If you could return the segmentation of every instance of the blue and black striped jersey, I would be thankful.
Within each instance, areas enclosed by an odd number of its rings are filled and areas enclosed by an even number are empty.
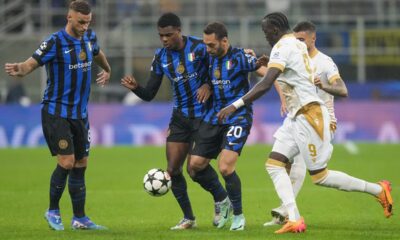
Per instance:
[[[48,39],[41,43],[40,47],[36,50],[32,57],[41,65],[45,65],[47,74],[47,84],[42,101],[42,108],[51,115],[59,116],[63,118],[82,119],[87,117],[87,106],[89,98],[91,82],[91,68],[93,57],[99,53],[100,49],[97,43],[97,38],[95,32],[89,29],[80,40],[72,37],[64,29],[52,34]]]
[[[221,58],[210,56],[209,59],[209,74],[213,88],[213,103],[211,108],[207,112],[204,117],[204,121],[215,125],[218,124],[218,119],[216,115],[221,109],[229,105],[246,94],[249,90],[250,87],[248,77],[248,73],[257,70],[256,64],[257,60],[254,56],[245,53],[243,49],[230,47],[226,55]],[[247,123],[252,124],[252,106],[244,106],[227,118],[224,124],[243,123]]]
[[[185,47],[179,51],[170,50],[165,48],[161,48],[156,50],[151,69],[152,72],[161,77],[164,75],[170,80],[173,93],[174,103],[174,108],[183,113],[186,117],[193,118],[202,117],[205,110],[205,105],[197,101],[196,96],[198,88],[208,81],[208,56],[205,45],[201,39],[191,36],[183,36],[185,43]]]

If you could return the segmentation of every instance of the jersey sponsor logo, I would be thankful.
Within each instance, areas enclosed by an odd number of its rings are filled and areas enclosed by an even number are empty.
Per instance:
[[[63,52],[66,54],[70,53],[70,52],[74,49],[68,49]]]
[[[171,79],[175,82],[177,82],[181,80],[187,81],[187,80],[196,78],[198,77],[198,73],[197,72],[193,72],[195,73],[182,75],[180,76],[176,76],[178,77]]]
[[[90,62],[81,63],[73,64],[75,65],[70,64],[69,67],[70,70],[77,69],[81,69],[85,72],[90,70],[91,68],[92,61],[88,61]]]

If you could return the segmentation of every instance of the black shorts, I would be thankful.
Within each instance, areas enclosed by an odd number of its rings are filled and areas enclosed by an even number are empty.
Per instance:
[[[240,155],[246,141],[250,133],[251,125],[247,124],[240,123],[229,125],[230,124],[222,125],[213,125],[203,121],[200,126],[194,144],[191,154],[203,157],[210,159],[216,158],[223,148],[229,150],[236,152]]]
[[[179,111],[175,109],[174,108],[172,115],[169,125],[167,140],[167,142],[176,142],[191,143],[197,133],[201,120],[200,118],[189,118],[185,116]]]
[[[42,127],[45,139],[52,155],[52,156],[61,155],[67,155],[74,154],[77,161],[89,155],[90,143],[90,130],[89,123],[87,118],[83,119],[72,119],[62,118],[58,116],[52,115],[48,113],[42,109]]]

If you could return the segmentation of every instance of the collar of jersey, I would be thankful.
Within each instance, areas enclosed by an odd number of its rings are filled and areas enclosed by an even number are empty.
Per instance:
[[[67,33],[65,29],[61,29],[63,30],[61,31],[63,35],[67,38],[68,38],[73,41],[78,41],[79,42],[82,40],[75,38]],[[84,37],[83,35],[82,38]]]

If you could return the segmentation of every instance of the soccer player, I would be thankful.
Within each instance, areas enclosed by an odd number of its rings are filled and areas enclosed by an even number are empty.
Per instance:
[[[64,230],[60,213],[59,202],[65,187],[68,175],[68,186],[73,208],[72,229],[87,229],[98,230],[106,228],[96,224],[87,217],[84,209],[86,197],[85,177],[90,145],[90,132],[87,108],[91,82],[91,66],[93,61],[103,69],[96,80],[97,84],[104,85],[108,83],[111,73],[111,69],[104,53],[100,50],[95,32],[88,28],[92,19],[91,7],[86,1],[77,0],[70,3],[67,18],[67,23],[64,29],[54,33],[46,40],[39,47],[30,58],[23,62],[17,63],[5,63],[5,71],[11,76],[22,77],[30,73],[40,66],[46,65],[48,79],[42,102],[42,112],[41,110],[43,132],[52,156],[57,156],[58,163],[51,177],[50,186],[50,204],[48,209],[45,213],[45,218],[52,229],[57,230]]]
[[[330,123],[329,113],[323,102],[317,95],[313,81],[313,67],[305,44],[297,40],[294,35],[290,34],[288,21],[285,15],[281,13],[275,12],[265,16],[262,21],[262,28],[267,40],[272,47],[267,73],[263,79],[250,90],[247,94],[219,112],[218,117],[220,121],[226,118],[230,115],[247,107],[255,100],[267,92],[277,78],[283,92],[286,97],[288,109],[288,114],[283,124],[274,135],[276,139],[266,164],[266,169],[272,180],[278,195],[288,212],[288,220],[285,225],[274,233],[303,232],[306,228],[305,223],[298,210],[291,182],[285,168],[286,164],[297,154],[301,154],[314,183],[318,185],[346,191],[356,191],[368,193],[376,197],[383,207],[385,216],[389,218],[392,214],[392,206],[391,187],[389,181],[381,181],[377,183],[371,183],[348,175],[342,172],[327,169],[327,163],[330,159],[333,148],[331,144]]]
[[[337,120],[334,111],[334,96],[344,97],[348,96],[347,88],[339,73],[338,68],[331,58],[318,50],[315,45],[316,39],[316,26],[311,22],[305,21],[297,24],[293,29],[295,37],[306,44],[308,53],[315,68],[315,73],[316,77],[313,84],[317,86],[317,91],[318,95],[323,101],[328,110],[330,117],[330,127],[332,138],[337,126]],[[290,170],[289,176],[292,183],[295,197],[297,196],[303,184],[306,173],[306,167],[303,159],[302,159],[300,153],[294,157]],[[268,226],[278,224],[283,224],[287,216],[287,212],[284,206],[282,204],[280,207],[272,209],[271,214],[273,218],[272,221],[265,223],[264,226]]]
[[[181,32],[181,22],[178,16],[172,13],[164,13],[157,22],[160,39],[164,47],[156,50],[151,69],[150,79],[148,81],[146,87],[140,86],[133,76],[126,76],[121,80],[121,84],[132,91],[143,100],[150,101],[154,98],[161,84],[163,76],[167,76],[170,81],[174,99],[174,105],[171,119],[169,125],[166,147],[167,163],[167,170],[171,177],[172,181],[172,191],[184,215],[183,219],[175,226],[170,230],[178,230],[196,227],[196,223],[187,192],[187,186],[186,181],[182,173],[182,167],[191,147],[191,143],[197,131],[202,118],[209,103],[207,101],[210,95],[210,89],[208,73],[208,56],[205,45],[202,40],[192,36],[184,36]],[[227,193],[219,181],[218,176],[214,169],[209,164],[205,173],[205,177],[212,180],[210,184],[206,185],[202,184],[203,180],[201,177],[192,178],[213,195],[215,204],[215,215],[213,221],[215,225],[219,218],[219,210],[222,203],[227,204]]]
[[[241,109],[223,123],[219,123],[216,115],[220,109],[230,104],[245,94],[249,89],[248,73],[256,70],[260,68],[256,58],[250,54],[246,54],[243,49],[232,47],[229,42],[227,30],[224,24],[217,22],[212,22],[205,27],[203,33],[203,40],[207,47],[207,51],[210,55],[209,60],[210,65],[208,71],[210,76],[213,89],[213,102],[212,106],[205,115],[199,129],[198,135],[194,143],[194,147],[191,152],[191,157],[189,161],[189,170],[195,178],[199,178],[204,179],[203,185],[211,184],[211,180],[206,178],[206,171],[208,171],[210,160],[216,158],[220,152],[218,164],[219,170],[225,181],[225,186],[229,197],[226,201],[231,201],[234,215],[230,230],[243,230],[245,226],[245,219],[242,210],[242,205],[241,184],[240,179],[235,170],[236,163],[238,158],[250,132],[252,124],[252,107],[249,105]],[[217,227],[222,228],[230,218],[231,208],[230,204],[224,204],[221,208],[221,217],[218,223]]]

